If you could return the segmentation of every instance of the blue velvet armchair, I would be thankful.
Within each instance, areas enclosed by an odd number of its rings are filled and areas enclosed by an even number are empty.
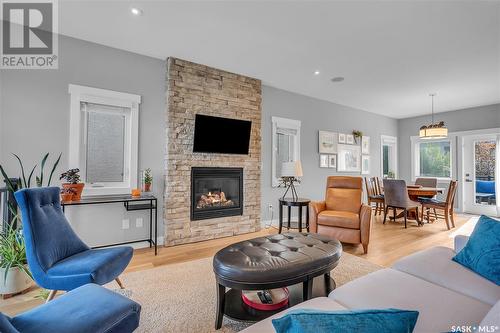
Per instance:
[[[53,187],[24,189],[16,192],[15,197],[22,214],[23,233],[25,238],[28,264],[34,279],[39,286],[51,290],[48,301],[52,299],[58,290],[68,291],[90,283],[102,285],[115,279],[122,289],[124,287],[118,277],[126,268],[132,257],[134,250],[130,247],[119,247],[103,249],[91,249],[75,234],[62,211],[60,200],[59,188]]]
[[[38,333],[42,332],[61,333],[131,333],[138,327],[140,318],[141,306],[135,302],[114,292],[94,284],[87,284],[63,295],[53,301],[11,318],[0,313],[0,333]]]

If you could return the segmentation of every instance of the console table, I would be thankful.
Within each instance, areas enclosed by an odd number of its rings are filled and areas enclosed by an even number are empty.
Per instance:
[[[78,201],[61,202],[63,212],[65,212],[65,208],[71,206],[79,206],[99,204],[111,204],[122,203],[127,211],[149,210],[149,238],[119,243],[103,245],[94,247],[95,248],[100,248],[110,246],[122,245],[147,241],[151,248],[154,243],[155,255],[157,255],[157,199],[154,195],[144,194],[143,195],[136,197],[129,195],[116,195],[102,196],[82,197],[82,199]],[[154,216],[154,241],[153,238],[153,214]]]

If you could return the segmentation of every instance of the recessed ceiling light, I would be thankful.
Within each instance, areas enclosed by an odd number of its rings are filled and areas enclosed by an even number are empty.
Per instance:
[[[141,9],[134,7],[130,9],[131,13],[136,16],[140,16],[144,13],[143,12]]]
[[[314,75],[319,75],[320,73],[319,69],[318,71],[317,69],[314,73]]]
[[[330,80],[333,82],[341,82],[345,80],[345,78],[343,77],[335,77]]]

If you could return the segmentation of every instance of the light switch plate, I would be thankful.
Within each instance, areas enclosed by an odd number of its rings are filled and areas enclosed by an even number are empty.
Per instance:
[[[122,229],[129,229],[130,227],[130,223],[129,219],[123,219],[122,222]]]
[[[136,218],[136,227],[138,228],[142,228],[143,226],[143,218]]]

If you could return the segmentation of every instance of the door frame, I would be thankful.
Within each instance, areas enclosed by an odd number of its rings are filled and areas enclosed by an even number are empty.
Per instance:
[[[458,165],[458,170],[457,175],[460,175],[460,179],[457,179],[460,189],[457,193],[459,197],[458,198],[459,205],[458,210],[464,213],[464,201],[466,197],[465,192],[464,180],[465,178],[465,161],[464,154],[465,144],[465,140],[470,137],[485,135],[500,135],[500,128],[489,128],[491,129],[472,130],[468,131],[454,132],[457,136],[459,141],[460,149],[457,149],[457,158],[459,161]]]
[[[386,140],[395,145],[394,153],[394,168],[395,178],[396,180],[399,174],[398,165],[398,148],[399,150],[398,143],[398,138],[397,136],[385,135],[381,135],[380,138],[380,172],[382,180],[384,176],[383,171],[383,149],[384,141]]]

